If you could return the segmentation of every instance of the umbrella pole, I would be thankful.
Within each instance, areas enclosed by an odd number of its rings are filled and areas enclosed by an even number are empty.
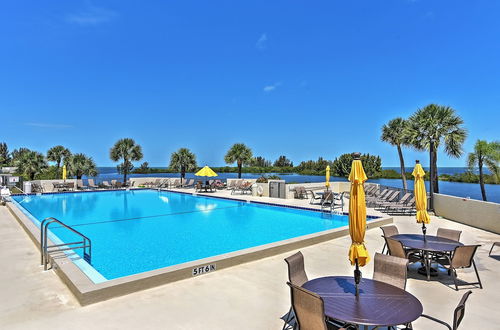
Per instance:
[[[357,257],[355,260],[355,267],[356,267],[354,271],[355,287],[355,294],[357,298],[359,295],[359,285],[361,278],[362,273],[361,272],[359,269],[359,265]]]
[[[425,224],[423,221],[422,226],[422,230],[424,238],[424,242],[426,239],[426,233],[427,229]]]

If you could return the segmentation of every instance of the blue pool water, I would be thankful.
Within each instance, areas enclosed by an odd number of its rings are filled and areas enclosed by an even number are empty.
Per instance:
[[[91,192],[22,196],[14,196],[15,201],[39,221],[47,217],[54,217],[73,227],[92,240],[92,267],[107,279],[111,279],[253,247],[348,225],[348,217],[344,215],[325,215],[318,212],[280,207],[168,192],[160,192],[152,190],[136,190],[132,191]],[[76,236],[63,228],[54,225],[50,231],[65,243],[78,240]]]

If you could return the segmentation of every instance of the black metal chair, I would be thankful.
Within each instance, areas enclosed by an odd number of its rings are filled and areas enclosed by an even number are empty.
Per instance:
[[[450,330],[457,330],[465,314],[465,304],[469,296],[472,292],[472,291],[468,290],[462,297],[459,303],[455,309],[454,312],[452,326],[447,323],[443,321],[425,314],[420,315],[425,318],[429,319],[442,325],[447,327]]]
[[[489,252],[489,255],[490,257],[494,247],[496,246],[500,246],[500,242],[494,242]]]

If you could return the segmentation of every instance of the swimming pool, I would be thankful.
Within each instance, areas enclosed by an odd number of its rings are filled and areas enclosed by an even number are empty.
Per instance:
[[[95,271],[90,271],[81,258],[78,265],[95,283],[206,258],[341,227],[348,225],[348,217],[344,215],[328,215],[314,211],[281,207],[173,192],[150,190],[118,190],[112,191],[14,196],[13,198],[25,213],[29,213],[31,221],[36,223],[47,217],[54,217],[84,234],[92,240],[92,258],[91,265]],[[54,224],[49,231],[63,242],[75,241],[74,234]]]

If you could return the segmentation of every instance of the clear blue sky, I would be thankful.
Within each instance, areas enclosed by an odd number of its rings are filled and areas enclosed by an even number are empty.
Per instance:
[[[499,140],[500,103],[500,1],[431,0],[329,1],[152,1],[66,1],[2,1],[0,8],[0,140],[8,143],[10,149],[24,146],[44,152],[53,145],[62,144],[74,151],[90,154],[100,166],[114,165],[109,159],[109,149],[118,138],[131,137],[142,145],[145,158],[151,165],[166,166],[171,152],[185,146],[196,153],[199,164],[222,165],[225,152],[234,142],[245,142],[257,154],[273,160],[282,153],[297,162],[322,156],[331,160],[342,153],[357,151],[382,155],[384,166],[398,166],[397,149],[379,141],[380,127],[392,117],[407,115],[431,102],[452,106],[465,121],[469,134],[464,148],[469,152],[476,139]],[[440,154],[439,166],[464,166],[466,158],[452,159]],[[427,166],[428,155],[404,150],[408,166],[418,157]]]

